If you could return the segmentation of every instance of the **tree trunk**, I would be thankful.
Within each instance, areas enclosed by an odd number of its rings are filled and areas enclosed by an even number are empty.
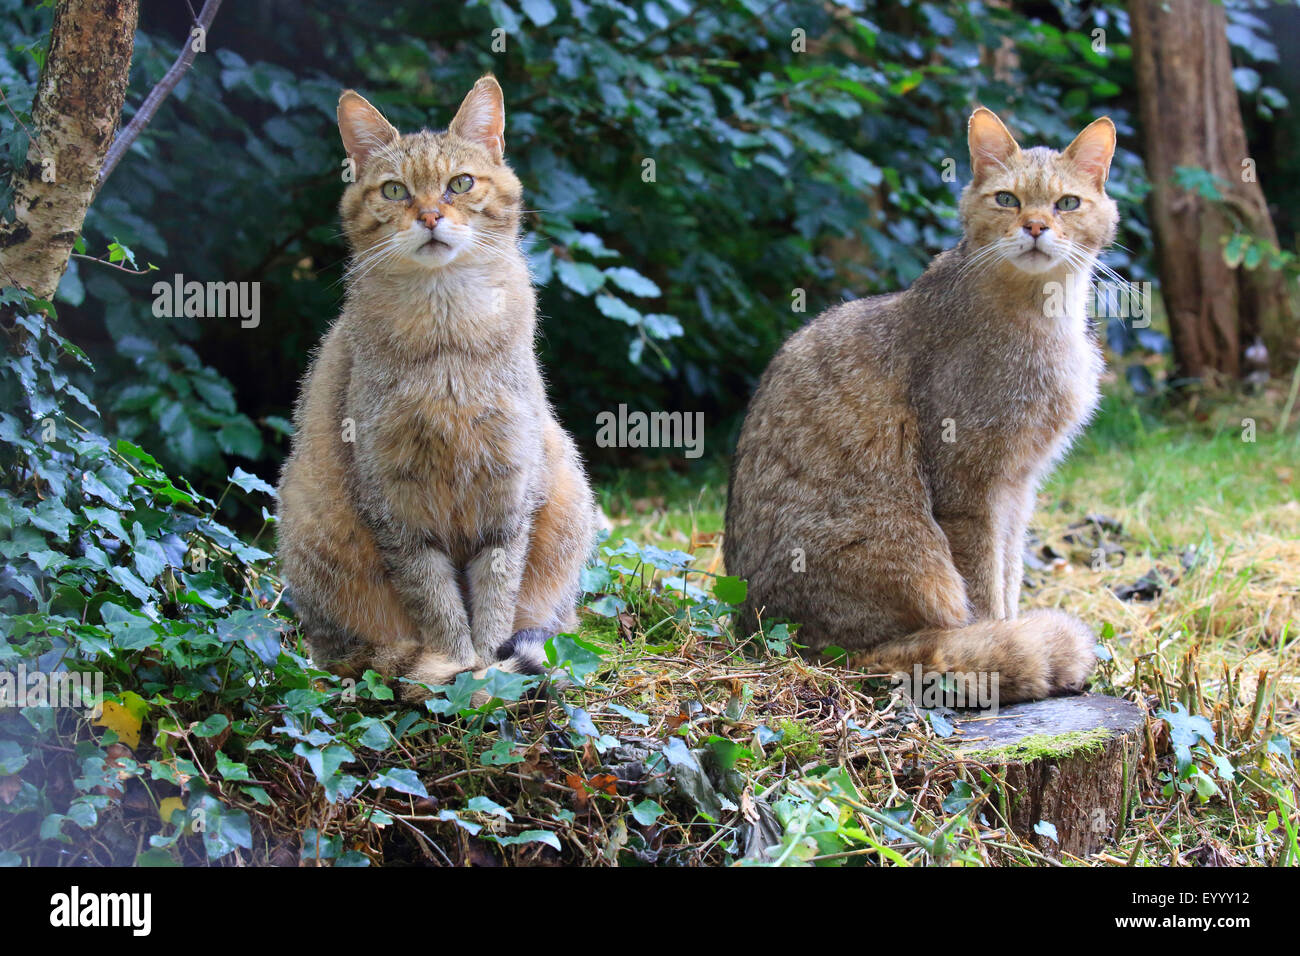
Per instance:
[[[28,289],[45,300],[53,297],[94,194],[101,165],[113,138],[124,103],[138,12],[138,0],[59,0],[55,7],[50,44],[32,109],[32,137],[25,166],[14,173],[14,221],[0,224],[0,282]]]
[[[1277,246],[1277,236],[1249,156],[1234,82],[1223,6],[1211,0],[1129,0],[1146,167],[1153,187],[1150,206],[1157,245],[1161,292],[1168,314],[1178,375],[1191,377],[1240,376],[1242,350],[1257,334],[1264,340],[1276,371],[1289,371],[1297,356],[1297,329],[1283,273],[1262,265],[1253,270],[1229,267],[1222,255],[1222,239],[1238,229]],[[1225,198],[1216,202],[1174,185],[1175,167],[1200,167],[1218,178]]]
[[[1135,799],[1146,734],[1146,714],[1139,705],[1116,698],[1090,694],[1076,697],[1061,697],[1004,707],[994,716],[979,716],[956,721],[962,739],[954,748],[958,755],[989,769],[1000,777],[996,808],[1008,827],[1046,853],[1087,857],[1122,835]]]

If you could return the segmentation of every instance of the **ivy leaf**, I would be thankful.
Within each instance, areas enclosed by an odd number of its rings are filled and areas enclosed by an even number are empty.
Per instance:
[[[574,635],[561,633],[547,640],[545,644],[546,659],[551,667],[567,667],[574,678],[580,682],[584,682],[586,677],[600,669],[603,664],[603,655],[599,648]]]
[[[658,803],[650,799],[645,799],[633,806],[631,812],[634,819],[643,826],[650,826],[666,811]]]
[[[1215,741],[1215,732],[1209,720],[1202,716],[1190,714],[1182,703],[1174,702],[1172,710],[1160,709],[1155,715],[1166,722],[1170,729],[1170,738],[1175,752],[1177,771],[1181,777],[1192,762],[1191,748],[1200,741],[1213,745]]]
[[[561,848],[558,838],[554,833],[545,830],[535,829],[524,831],[515,835],[505,836],[489,835],[487,838],[503,846],[508,846],[532,843],[543,843],[550,846],[558,852]]]
[[[216,762],[217,770],[223,779],[233,781],[246,781],[251,779],[249,769],[246,764],[232,760],[219,749],[216,754]]]
[[[252,842],[249,816],[242,810],[228,808],[210,794],[203,794],[190,806],[190,819],[196,830],[201,830],[205,850],[209,860],[219,859],[233,852],[238,848],[251,849]]]
[[[403,768],[393,768],[370,779],[369,786],[374,789],[387,787],[399,792],[419,797],[428,797],[427,790],[414,770]]]
[[[468,810],[497,816],[507,821],[513,821],[513,816],[508,810],[486,796],[476,796],[469,801],[467,805]]]
[[[224,714],[215,713],[193,726],[192,731],[196,736],[203,738],[215,737],[229,727],[230,721]]]

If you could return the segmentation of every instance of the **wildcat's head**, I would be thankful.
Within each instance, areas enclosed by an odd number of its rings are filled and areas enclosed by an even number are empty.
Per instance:
[[[438,270],[456,263],[483,261],[515,248],[520,218],[522,187],[504,160],[504,108],[501,88],[490,74],[480,79],[464,100],[446,132],[422,131],[402,136],[368,101],[352,90],[343,91],[338,104],[338,122],[345,149],[355,165],[355,182],[345,190],[340,207],[344,229],[354,255],[349,277],[375,272]]]
[[[970,117],[968,135],[973,176],[963,192],[960,207],[965,233],[973,255],[987,260],[990,268],[1013,268],[1032,275],[1057,270],[1075,271],[1087,265],[1115,238],[1119,210],[1104,190],[1116,141],[1115,125],[1105,116],[1089,124],[1062,153],[1042,146],[1022,150],[995,114],[981,106]]]

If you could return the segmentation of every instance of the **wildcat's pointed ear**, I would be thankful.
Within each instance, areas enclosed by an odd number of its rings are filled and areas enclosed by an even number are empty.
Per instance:
[[[970,150],[973,178],[976,183],[995,170],[1006,167],[1007,162],[1020,152],[1020,148],[999,118],[989,109],[980,106],[972,114],[968,123],[968,142]]]
[[[364,166],[367,159],[374,151],[396,140],[400,134],[382,115],[377,109],[353,90],[345,90],[340,97],[337,110],[339,128],[347,154],[352,157],[358,167]]]
[[[465,98],[449,127],[449,131],[460,137],[485,147],[496,162],[502,162],[504,154],[504,102],[501,88],[493,76],[489,74],[480,78]]]
[[[1063,155],[1070,159],[1078,171],[1092,180],[1098,190],[1102,189],[1107,179],[1116,144],[1116,130],[1114,124],[1109,117],[1101,117],[1087,126],[1066,149]]]

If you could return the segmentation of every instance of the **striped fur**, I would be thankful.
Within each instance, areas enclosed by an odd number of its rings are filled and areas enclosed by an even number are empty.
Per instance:
[[[346,675],[368,668],[430,684],[447,683],[462,671],[505,670],[536,673],[543,667],[538,649],[547,636],[574,626],[579,572],[593,545],[596,507],[575,446],[549,407],[534,349],[535,298],[519,239],[522,186],[504,161],[504,110],[499,85],[486,76],[470,92],[447,131],[399,135],[369,103],[349,90],[339,100],[340,131],[358,174],[341,199],[342,222],[352,250],[344,307],[314,356],[296,406],[294,443],[280,480],[279,558],[314,658]],[[460,176],[473,177],[470,189],[452,191]],[[405,196],[386,195],[397,182]]]
[[[1115,135],[1109,119],[1096,121],[1062,154],[1043,148],[1022,151],[993,114],[981,109],[972,118],[969,138],[975,175],[960,201],[966,237],[902,293],[855,301],[830,309],[790,338],[766,370],[743,425],[733,466],[726,520],[725,565],[750,583],[743,624],[751,632],[762,618],[798,621],[800,639],[815,648],[838,644],[859,664],[907,671],[918,663],[928,670],[998,672],[1003,702],[1080,689],[1095,664],[1092,635],[1082,623],[1058,612],[1017,615],[1024,539],[1037,488],[1095,409],[1102,358],[1088,327],[1082,292],[1090,282],[1098,253],[1113,239],[1119,214],[1103,189]],[[1069,290],[1059,311],[1049,307],[1054,282]],[[1079,209],[1058,210],[1063,194],[1081,197]],[[1002,191],[1013,191],[1020,205],[1010,209],[996,200]]]

